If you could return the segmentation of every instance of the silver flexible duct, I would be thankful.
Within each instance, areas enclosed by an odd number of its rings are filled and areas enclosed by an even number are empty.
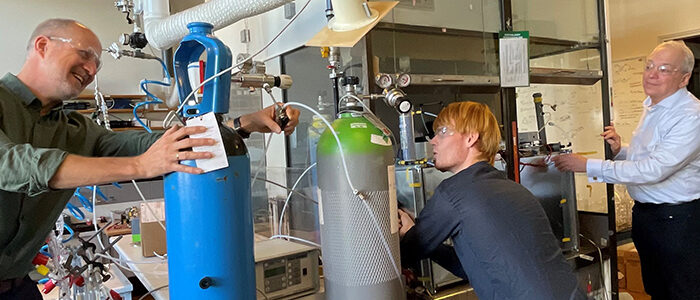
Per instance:
[[[169,48],[177,44],[188,33],[187,24],[193,22],[207,22],[213,24],[215,30],[228,26],[242,19],[266,12],[292,1],[290,0],[212,0],[175,14],[169,17],[169,9],[168,0],[148,0],[143,3],[144,30],[150,45],[160,50]]]

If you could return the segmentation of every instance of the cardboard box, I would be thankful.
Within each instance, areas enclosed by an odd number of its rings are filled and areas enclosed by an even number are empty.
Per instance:
[[[634,300],[651,300],[651,296],[647,295],[647,294],[642,292],[642,293],[628,291],[627,293],[628,293],[632,296]]]
[[[153,201],[155,202],[141,203],[140,206],[140,218],[141,241],[142,255],[145,257],[153,257],[157,254],[161,256],[167,254],[166,240],[166,236],[165,232],[159,223],[159,221],[165,224],[165,209],[163,201]]]
[[[623,252],[627,252],[633,249],[635,249],[635,247],[634,243],[630,243],[632,242],[624,244],[623,245],[619,245],[617,249],[618,249],[618,253]]]
[[[621,291],[625,289],[626,287],[626,271],[624,257],[624,253],[626,253],[618,248],[617,253],[617,263],[618,285],[618,289]]]
[[[623,290],[630,294],[636,300],[640,299],[645,300],[652,299],[649,295],[645,293],[641,272],[641,264],[638,252],[633,243],[628,243],[618,247],[617,251],[618,257],[618,275],[622,274],[622,277],[619,282],[619,291]]]
[[[628,243],[623,245],[618,246],[617,251],[617,262],[618,280],[618,284],[619,290],[624,290],[627,286],[627,278],[626,271],[625,254],[632,249],[634,249],[634,243]]]
[[[626,289],[632,292],[644,293],[644,289],[641,272],[641,265],[638,253],[636,248],[625,253],[626,284]]]
[[[618,288],[619,290],[623,290],[626,289],[626,280],[627,280],[625,271],[625,267],[624,262],[620,263],[619,261],[618,263]]]

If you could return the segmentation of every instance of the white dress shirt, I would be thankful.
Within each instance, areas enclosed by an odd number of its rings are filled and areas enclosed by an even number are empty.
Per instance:
[[[664,203],[677,204],[700,198],[700,101],[683,87],[675,93],[653,106],[649,97],[643,102],[644,112],[631,140],[629,147],[624,146],[614,160],[587,159],[587,173],[590,181],[599,181],[616,184],[626,184],[631,197],[638,202],[660,204]]]

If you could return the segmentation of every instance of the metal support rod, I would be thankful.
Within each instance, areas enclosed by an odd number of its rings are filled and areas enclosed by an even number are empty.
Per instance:
[[[173,61],[173,53],[172,48],[168,48],[170,49],[162,50],[161,52],[161,56],[165,64],[168,71],[171,76],[174,76]],[[163,77],[167,77],[164,69],[163,72]]]
[[[542,146],[546,146],[548,144],[547,139],[545,126],[547,125],[544,120],[543,106],[542,99],[542,94],[540,93],[533,94],[536,117],[538,132],[540,143]]]
[[[610,105],[610,96],[611,92],[609,82],[610,75],[608,42],[606,0],[597,0],[600,49],[599,47],[600,60],[600,64],[603,74],[601,81],[603,124],[607,126],[611,122]],[[610,288],[613,300],[619,299],[618,289],[617,266],[617,249],[616,220],[614,190],[613,184],[607,184],[606,187],[608,222],[608,242],[607,249],[610,260],[610,280],[611,284]],[[605,159],[611,159],[614,157],[611,149],[607,143],[603,142],[605,146]]]
[[[405,161],[412,161],[416,160],[415,142],[414,129],[413,118],[412,114],[409,112],[400,114],[399,120],[400,143],[401,147],[402,159]]]
[[[505,140],[506,148],[506,154],[504,158],[507,164],[506,169],[508,178],[519,182],[519,176],[518,171],[519,159],[517,153],[518,148],[517,133],[517,120],[516,97],[515,88],[501,88],[500,92],[502,112],[503,136]],[[501,30],[506,31],[512,31],[512,7],[511,0],[499,0],[501,12]]]
[[[339,96],[338,77],[334,75],[331,79],[333,91],[333,95],[334,115],[337,115],[339,112]]]
[[[334,114],[336,117],[339,112],[339,103],[340,99],[339,92],[339,77],[344,75],[338,71],[341,65],[340,49],[337,47],[329,47],[329,54],[328,58],[329,62],[329,68],[331,72],[329,76],[331,80],[333,91],[333,96]]]

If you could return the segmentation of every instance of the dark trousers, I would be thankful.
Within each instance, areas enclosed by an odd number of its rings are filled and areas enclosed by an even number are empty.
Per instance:
[[[42,297],[37,286],[36,282],[32,281],[28,276],[24,276],[26,277],[20,279],[0,280],[0,300],[42,300]]]
[[[653,300],[671,299],[675,300],[694,299],[700,299],[700,200],[695,200],[687,203],[675,205],[661,204],[648,204],[636,202],[633,208],[633,220],[632,237],[640,257],[643,283],[646,293],[652,296]]]

